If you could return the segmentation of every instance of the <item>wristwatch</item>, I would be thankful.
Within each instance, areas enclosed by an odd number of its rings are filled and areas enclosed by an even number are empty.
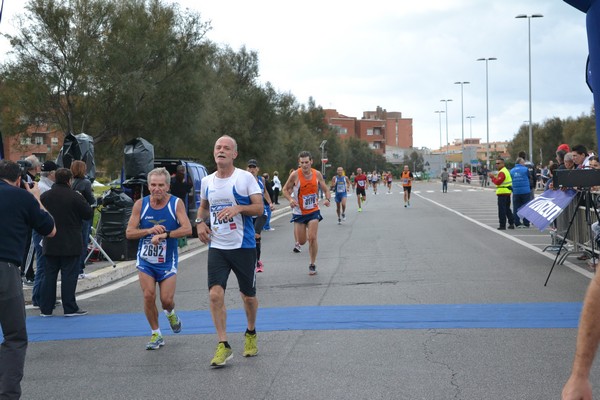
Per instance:
[[[164,232],[166,233],[166,239],[169,239],[170,237],[170,233],[172,232],[169,231]]]
[[[202,218],[196,218],[195,221],[196,224],[199,224],[205,222]]]

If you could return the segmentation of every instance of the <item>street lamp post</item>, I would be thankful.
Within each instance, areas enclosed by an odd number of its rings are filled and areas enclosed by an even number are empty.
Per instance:
[[[465,81],[458,81],[454,84],[459,84],[461,87],[461,122],[462,132],[461,136],[462,140],[461,147],[461,157],[462,163],[464,166],[464,103],[463,88],[465,84],[469,84],[471,82]]]
[[[324,177],[325,175],[325,163],[326,165],[325,158],[325,146],[327,142],[327,140],[323,140],[320,145],[321,153],[321,172]]]
[[[441,118],[441,114],[444,113],[446,113],[442,110],[438,111],[433,111],[439,115],[439,122],[440,140],[440,153],[442,150],[442,135]]]
[[[474,116],[468,116],[465,118],[469,119],[470,123],[470,138],[472,138],[472,119],[476,117]]]
[[[448,155],[448,148],[449,144],[448,137],[448,102],[452,101],[452,99],[443,99],[439,101],[445,103],[445,115],[446,135],[446,155]]]
[[[489,161],[490,156],[489,155],[489,109],[488,86],[488,61],[498,60],[494,57],[490,57],[488,58],[480,58],[476,61],[485,61],[486,69],[486,163],[489,170],[490,166]]]
[[[529,161],[533,162],[533,145],[532,122],[532,89],[531,66],[531,18],[541,18],[544,16],[541,14],[534,14],[530,15],[520,14],[514,18],[527,18],[528,22],[528,48],[529,70],[529,156],[530,160]]]

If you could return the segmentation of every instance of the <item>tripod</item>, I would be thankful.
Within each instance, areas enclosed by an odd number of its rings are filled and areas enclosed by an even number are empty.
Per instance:
[[[577,197],[577,203],[578,205],[572,215],[568,226],[564,236],[558,249],[557,254],[544,284],[546,287],[549,279],[558,260],[562,249],[566,241],[572,226],[579,211],[582,202],[584,203],[585,209],[585,217],[588,228],[588,233],[590,233],[591,241],[591,252],[592,261],[595,262],[596,255],[594,247],[595,243],[595,239],[591,227],[592,226],[591,213],[592,207],[599,222],[600,218],[596,205],[593,201],[591,192],[589,187],[585,188],[582,188]],[[568,255],[568,253],[562,256],[560,263],[561,265]],[[590,253],[584,249],[583,254]]]
[[[96,249],[98,249],[102,254],[111,264],[113,268],[116,268],[116,263],[111,259],[98,242],[94,236],[90,232],[89,238],[93,245],[91,249],[89,249],[88,253],[84,261],[84,263],[88,261],[88,260]],[[95,228],[91,228],[93,229],[95,234],[97,234],[97,230],[101,223],[101,212],[97,223],[97,224]]]

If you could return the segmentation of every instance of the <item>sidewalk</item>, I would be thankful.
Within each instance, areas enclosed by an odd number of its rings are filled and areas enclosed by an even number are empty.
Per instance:
[[[136,263],[136,259],[124,261],[115,262],[114,268],[110,262],[105,260],[86,264],[85,271],[87,277],[83,279],[79,279],[77,284],[76,293],[80,293],[95,289],[109,284],[130,276],[137,272]],[[205,245],[197,238],[188,237],[186,245],[178,249],[180,255],[197,249]],[[33,286],[24,285],[23,288],[25,303],[28,305],[32,303],[31,299]],[[291,211],[289,207],[283,207],[272,211],[272,219],[277,216],[287,213]],[[60,273],[57,285],[57,299],[60,299]]]

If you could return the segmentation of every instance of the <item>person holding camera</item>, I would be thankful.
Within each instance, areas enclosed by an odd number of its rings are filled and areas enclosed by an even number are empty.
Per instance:
[[[3,223],[3,238],[0,242],[0,311],[0,326],[5,340],[0,346],[0,398],[18,399],[21,395],[21,388],[20,384],[23,374],[28,338],[27,339],[25,305],[20,270],[20,266],[27,243],[27,233],[33,229],[43,236],[51,237],[55,235],[56,229],[52,218],[49,213],[45,211],[39,200],[39,191],[35,183],[32,188],[21,189],[21,172],[18,164],[9,160],[0,160],[0,219]]]

